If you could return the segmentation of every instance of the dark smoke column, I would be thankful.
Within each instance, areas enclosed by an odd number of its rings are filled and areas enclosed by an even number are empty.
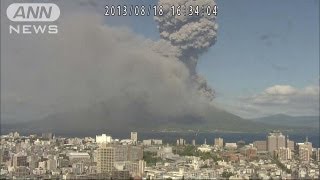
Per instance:
[[[215,0],[159,0],[158,4],[163,6],[163,15],[155,17],[155,21],[158,23],[158,27],[160,34],[161,38],[169,42],[180,50],[179,59],[185,63],[189,70],[193,80],[199,86],[199,91],[207,97],[212,100],[214,96],[214,92],[207,84],[205,79],[200,76],[196,73],[196,68],[199,55],[205,52],[211,46],[216,42],[218,25],[216,21],[216,16],[212,15],[208,16],[207,15],[201,16],[203,15],[195,16],[197,15],[188,16],[188,10],[186,15],[182,14],[179,16],[173,16],[171,10],[172,6],[178,7],[179,5],[187,8],[191,6],[194,7],[199,6],[199,12],[201,12],[201,7],[208,7],[206,6],[214,7],[216,4]]]

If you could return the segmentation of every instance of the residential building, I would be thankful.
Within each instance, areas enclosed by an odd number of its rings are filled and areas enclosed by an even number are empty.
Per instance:
[[[217,148],[218,147],[222,148],[224,144],[223,143],[223,138],[218,137],[220,138],[215,138],[214,140],[214,144]]]
[[[269,153],[273,154],[275,150],[277,150],[281,147],[286,147],[286,144],[285,137],[282,133],[278,131],[276,131],[269,133],[269,135],[267,137],[267,149],[269,152]]]
[[[131,140],[135,143],[137,143],[138,139],[138,133],[136,132],[131,132]]]
[[[291,150],[290,148],[280,147],[277,151],[277,155],[279,160],[285,160],[283,161],[291,160],[292,158]]]

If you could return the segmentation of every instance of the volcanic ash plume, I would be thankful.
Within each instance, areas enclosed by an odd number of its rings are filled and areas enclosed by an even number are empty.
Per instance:
[[[200,122],[205,113],[207,102],[202,99],[190,80],[190,73],[184,64],[177,58],[181,56],[180,48],[172,46],[170,42],[165,40],[154,42],[138,36],[125,28],[111,27],[104,23],[104,19],[95,14],[85,14],[71,13],[65,18],[61,19],[59,27],[64,30],[55,36],[45,36],[41,39],[37,39],[34,35],[18,37],[14,40],[7,34],[3,35],[6,44],[3,56],[5,60],[1,64],[4,75],[1,80],[2,89],[1,100],[7,106],[1,106],[1,118],[23,120],[28,121],[40,119],[50,116],[53,125],[62,126],[57,122],[77,122],[64,127],[78,128],[95,127],[105,126],[123,128],[124,123],[127,127],[129,123],[142,127],[170,121],[181,123]]]
[[[178,0],[174,1],[170,0],[159,0],[159,5],[162,5],[163,9],[163,15],[155,17],[155,21],[158,23],[158,27],[160,32],[160,36],[165,40],[170,42],[174,46],[179,48],[181,53],[177,56],[188,68],[192,77],[198,85],[200,92],[204,93],[204,95],[212,99],[214,95],[213,90],[209,87],[207,85],[206,81],[196,73],[196,67],[199,55],[200,55],[216,42],[217,36],[217,31],[218,25],[216,21],[216,16],[212,15],[208,16],[197,15],[191,16],[181,14],[181,16],[173,16],[171,7],[173,6],[178,7],[179,5],[182,7],[194,7],[199,6],[199,12],[201,12],[201,7],[206,7],[210,6],[212,9],[216,4],[215,0]]]

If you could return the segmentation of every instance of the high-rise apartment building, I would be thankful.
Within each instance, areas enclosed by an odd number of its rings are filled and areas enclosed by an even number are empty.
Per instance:
[[[320,161],[320,148],[317,148],[316,151],[316,161]]]
[[[304,143],[305,147],[307,147],[309,152],[310,157],[312,154],[312,150],[313,146],[312,148],[312,143],[308,141],[308,137],[306,137],[306,139]]]
[[[192,141],[192,145],[195,146],[196,144],[196,142],[194,138]]]
[[[302,162],[303,161],[309,162],[310,158],[310,154],[308,149],[307,147],[302,145],[303,146],[299,146],[299,158]]]
[[[312,144],[311,142],[308,142],[308,137],[306,137],[306,139],[304,143],[297,143],[298,149],[300,153],[300,149],[302,148],[306,148],[308,151],[309,156],[311,157],[312,153],[312,147],[313,149]]]
[[[286,147],[288,148],[292,151],[294,151],[294,141],[289,140],[288,136],[286,141],[287,143]]]
[[[131,132],[131,140],[135,143],[137,143],[138,139],[138,133],[136,132]]]
[[[267,150],[271,153],[273,154],[275,150],[277,150],[281,147],[286,147],[286,144],[285,137],[281,132],[275,131],[270,133],[269,134],[267,137]]]
[[[185,145],[185,140],[182,138],[178,139],[177,138],[177,143],[178,147],[180,145]]]
[[[100,173],[105,173],[110,172],[114,170],[114,163],[116,159],[116,150],[115,148],[111,146],[107,146],[106,144],[101,144],[99,148],[97,150],[97,172]]]
[[[215,138],[214,141],[214,145],[221,148],[223,147],[223,138],[222,138],[218,137],[220,138]]]
[[[279,161],[280,160],[286,160],[284,161],[289,160],[292,158],[291,150],[290,148],[280,147],[277,152],[278,156]]]

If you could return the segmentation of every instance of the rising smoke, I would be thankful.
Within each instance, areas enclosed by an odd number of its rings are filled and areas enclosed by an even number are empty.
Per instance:
[[[90,14],[74,14],[60,21],[60,34],[53,36],[14,36],[4,35],[5,46],[3,48],[1,72],[3,73],[1,84],[2,111],[2,120],[10,119],[18,121],[37,120],[51,114],[62,112],[70,112],[91,107],[102,102],[107,105],[104,111],[110,112],[103,117],[96,117],[102,119],[120,121],[141,121],[147,114],[149,119],[167,119],[171,117],[179,117],[189,114],[201,116],[201,107],[204,101],[198,94],[191,82],[188,69],[175,56],[179,50],[174,48],[166,41],[153,42],[137,35],[124,28],[115,28],[105,25],[100,17]],[[82,121],[80,116],[77,120]]]
[[[183,7],[197,7],[195,6],[204,7],[208,7],[206,6],[214,7],[216,4],[214,0],[178,0],[174,1],[168,0],[160,0],[159,3],[163,8],[164,15],[155,17],[160,33],[161,38],[169,42],[180,50],[178,57],[181,61],[185,63],[189,70],[192,78],[199,88],[199,91],[204,95],[210,99],[214,98],[214,92],[207,84],[206,80],[202,77],[196,73],[196,68],[199,56],[200,55],[216,42],[218,25],[216,21],[216,17],[212,15],[210,16],[207,15],[203,16],[202,15],[196,16],[197,15],[189,16],[187,15],[173,16],[171,10],[172,6],[178,7],[179,5]]]
[[[1,83],[1,118],[4,122],[13,121],[25,121],[38,120],[53,114],[57,114],[65,112],[77,113],[79,109],[84,113],[83,109],[94,108],[95,110],[89,117],[75,116],[73,126],[88,126],[88,120],[94,121],[99,120],[108,122],[112,121],[116,124],[124,124],[129,121],[136,122],[156,120],[160,121],[174,119],[185,123],[186,116],[203,117],[209,105],[207,97],[212,97],[212,91],[206,84],[205,79],[198,75],[195,71],[198,56],[209,48],[216,40],[216,25],[214,17],[186,17],[176,18],[165,15],[156,19],[158,23],[162,39],[156,42],[138,36],[126,28],[112,27],[106,25],[100,17],[93,13],[79,13],[71,12],[59,21],[59,34],[52,36],[10,36],[6,30],[2,31],[3,42],[2,46]],[[215,3],[212,1],[197,1],[197,4],[202,3]],[[68,120],[73,119],[68,117],[63,119]],[[1,26],[6,27],[5,21]],[[166,3],[161,0],[160,3]]]

